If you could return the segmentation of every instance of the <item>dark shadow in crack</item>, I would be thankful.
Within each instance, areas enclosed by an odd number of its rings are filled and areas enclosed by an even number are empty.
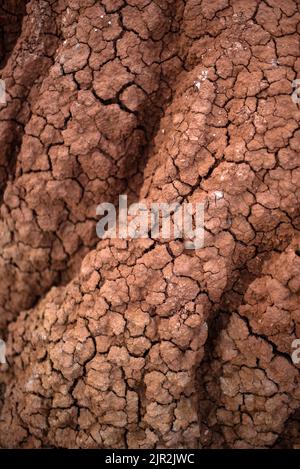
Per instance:
[[[23,18],[26,12],[26,5],[28,2],[28,0],[2,0],[0,7],[0,70],[4,67],[20,35],[22,27]]]

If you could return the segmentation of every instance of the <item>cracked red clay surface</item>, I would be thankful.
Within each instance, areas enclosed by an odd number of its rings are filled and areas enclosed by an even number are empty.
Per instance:
[[[300,105],[292,101],[292,81],[300,77],[300,2],[296,0],[33,0],[4,0],[1,4],[0,78],[6,82],[7,104],[0,107],[0,331],[7,344],[7,365],[0,365],[0,446],[19,448],[60,447],[77,448],[292,448],[300,445],[300,368],[291,359],[293,339],[300,338]],[[182,241],[136,240],[99,240],[96,235],[96,206],[102,202],[117,202],[119,194],[127,194],[130,201],[205,202],[205,247],[187,252]]]

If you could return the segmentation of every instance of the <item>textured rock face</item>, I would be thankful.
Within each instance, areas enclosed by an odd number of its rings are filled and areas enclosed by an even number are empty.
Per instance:
[[[32,0],[27,3],[7,0],[0,11],[4,26],[1,52],[1,77],[6,82],[7,104],[0,107],[0,331],[6,341],[8,365],[0,365],[0,447],[154,448],[251,447],[293,446],[300,443],[298,428],[300,402],[299,367],[291,359],[293,339],[300,338],[300,216],[300,106],[292,100],[292,81],[300,77],[299,2],[292,0],[154,0]],[[205,244],[202,249],[186,250],[181,240],[100,240],[96,236],[96,206],[103,201],[116,203],[119,194],[128,194],[129,201],[205,203]]]

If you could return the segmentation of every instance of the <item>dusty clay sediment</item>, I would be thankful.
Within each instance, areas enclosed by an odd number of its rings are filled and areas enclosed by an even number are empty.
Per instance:
[[[293,447],[300,444],[299,423],[300,394],[299,367],[291,359],[293,339],[300,338],[300,226],[300,106],[292,100],[292,81],[300,77],[299,19],[300,5],[297,0],[100,0],[33,0],[26,2],[7,1],[0,18],[14,16],[1,49],[1,79],[5,79],[8,102],[0,107],[0,331],[7,342],[8,366],[0,365],[0,446],[22,448],[52,447],[83,448],[206,448]],[[100,240],[96,236],[96,206],[103,201],[116,203],[119,194],[127,194],[129,201],[205,203],[205,247],[186,251],[183,241],[139,240]]]

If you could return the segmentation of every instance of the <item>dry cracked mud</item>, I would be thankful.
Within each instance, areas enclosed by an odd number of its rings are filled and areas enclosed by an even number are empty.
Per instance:
[[[2,0],[0,8],[0,78],[6,82],[7,103],[0,108],[0,335],[7,343],[7,364],[0,365],[0,447],[27,448],[293,448],[300,445],[300,367],[291,359],[293,339],[300,339],[300,105],[292,99],[293,81],[300,77],[300,0]],[[203,249],[187,250],[182,239],[169,241],[156,239],[98,240],[96,233],[96,206],[102,202],[117,203],[119,194],[127,194],[129,202],[205,203],[205,243]]]

